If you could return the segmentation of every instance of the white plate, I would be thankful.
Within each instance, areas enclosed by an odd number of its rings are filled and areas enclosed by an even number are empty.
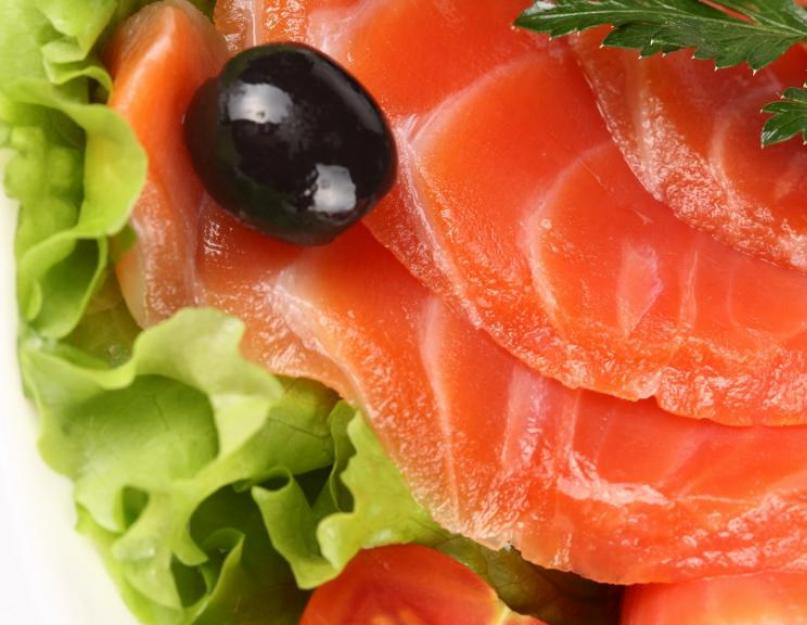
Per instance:
[[[36,449],[36,422],[34,412],[22,395],[15,355],[16,319],[13,273],[13,235],[16,218],[15,206],[0,192],[0,554],[0,623],[20,625],[134,625],[135,621],[125,608],[91,544],[73,531],[75,516],[71,500],[69,482],[51,472],[38,456]]]

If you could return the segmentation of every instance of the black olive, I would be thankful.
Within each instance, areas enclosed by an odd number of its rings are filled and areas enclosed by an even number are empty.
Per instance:
[[[206,82],[195,94],[185,118],[185,136],[193,163],[208,192],[220,205],[256,229],[289,242],[304,245],[325,244],[364,216],[390,189],[394,181],[397,163],[394,139],[380,107],[356,79],[327,56],[302,44],[283,43],[263,45],[241,52],[226,64],[219,76]]]

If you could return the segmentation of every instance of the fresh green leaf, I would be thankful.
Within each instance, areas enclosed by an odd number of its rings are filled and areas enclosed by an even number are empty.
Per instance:
[[[807,144],[807,88],[790,88],[784,91],[780,100],[772,103],[763,108],[763,112],[773,115],[765,124],[762,134],[762,141],[765,146],[783,142],[800,135],[803,141]]]
[[[0,4],[0,117],[5,145],[14,151],[6,173],[6,191],[21,202],[20,222],[16,245],[19,305],[24,320],[43,335],[56,338],[72,332],[94,292],[103,281],[108,253],[107,236],[122,230],[142,186],[146,169],[146,158],[129,126],[108,107],[90,102],[89,93],[94,85],[109,87],[109,76],[96,60],[92,48],[111,18],[117,3],[112,0],[81,2],[62,0],[8,0]]]
[[[359,550],[383,545],[416,542],[429,545],[444,539],[445,533],[413,499],[396,467],[392,464],[363,420],[355,419],[355,412],[343,403],[332,414],[331,429],[337,452],[336,461],[327,487],[311,502],[299,483],[289,476],[275,489],[255,487],[253,495],[262,512],[273,543],[291,564],[298,583],[302,588],[313,588],[334,578]],[[346,486],[348,498],[340,492]]]
[[[296,476],[332,466],[334,450],[328,418],[336,400],[335,394],[307,381],[281,381],[243,358],[239,350],[243,324],[211,310],[186,310],[165,323],[142,333],[134,343],[131,360],[121,366],[87,365],[87,358],[73,359],[70,350],[44,345],[36,336],[22,341],[21,359],[24,376],[39,409],[43,425],[42,454],[53,467],[76,481],[76,500],[85,512],[84,526],[105,539],[108,560],[138,613],[146,611],[179,622],[226,602],[241,584],[231,585],[231,591],[221,591],[227,575],[242,576],[245,563],[256,570],[269,565],[268,578],[282,567],[285,577],[265,583],[294,585],[287,563],[270,547],[258,508],[246,492],[237,497],[234,488],[263,483],[280,470]],[[210,519],[227,508],[215,502],[230,495],[254,512],[251,527],[243,513],[220,528]],[[225,557],[210,565],[222,532],[232,537]]]
[[[222,558],[221,571],[204,608],[196,619],[193,625],[267,625],[296,625],[309,595],[297,587],[287,561],[273,549],[263,524],[261,514],[248,491],[237,492],[227,487],[204,502],[192,517],[191,534],[209,556],[211,564]]]
[[[67,3],[63,0],[28,0],[47,21],[49,34],[46,41],[42,42],[41,47],[43,66],[51,83],[60,85],[65,84],[75,79],[88,78],[98,82],[108,90],[111,85],[110,78],[92,54],[96,43],[112,19],[117,4],[116,0],[95,0]]]
[[[60,348],[70,352],[70,357],[78,360],[87,355],[99,362],[112,366],[120,365],[130,359],[135,340],[140,333],[140,329],[132,317],[123,298],[114,275],[110,273],[102,286],[89,303],[79,324],[64,340]]]
[[[518,18],[516,25],[555,36],[560,36],[607,24],[614,27],[604,40],[603,45],[638,49],[643,56],[689,48],[693,49],[695,58],[714,60],[717,67],[726,67],[746,63],[754,69],[759,69],[774,61],[789,48],[807,37],[807,12],[790,0],[720,0],[713,2],[694,0],[558,0],[554,2],[538,0]]]
[[[247,493],[238,493],[228,488],[216,493],[201,505],[191,520],[191,531],[210,559],[198,569],[196,579],[203,584],[206,596],[191,608],[174,609],[163,606],[136,590],[123,575],[120,564],[113,556],[112,547],[119,536],[100,527],[84,509],[79,509],[79,529],[94,540],[99,547],[109,569],[130,609],[145,624],[158,625],[297,625],[308,595],[297,588],[287,563],[272,547],[262,526],[260,514]]]

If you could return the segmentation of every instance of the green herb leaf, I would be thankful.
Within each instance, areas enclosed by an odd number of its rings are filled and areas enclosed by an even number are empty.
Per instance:
[[[807,144],[807,88],[790,88],[785,90],[780,100],[772,103],[763,108],[763,112],[772,114],[771,118],[766,122],[762,132],[762,141],[765,146],[783,142],[800,135],[803,141]]]
[[[774,61],[793,45],[807,37],[807,13],[790,0],[723,0],[708,3],[696,0],[558,0],[554,3],[538,0],[518,18],[516,25],[555,36],[560,36],[602,25],[612,25],[613,29],[604,40],[604,45],[638,49],[643,56],[689,48],[693,49],[695,58],[714,60],[718,68],[747,63],[754,69],[759,69]]]

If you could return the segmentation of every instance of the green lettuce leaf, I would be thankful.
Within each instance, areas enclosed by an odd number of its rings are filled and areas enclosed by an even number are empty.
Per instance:
[[[303,476],[330,468],[335,450],[328,421],[338,399],[332,392],[305,380],[280,380],[243,358],[239,350],[243,324],[213,310],[187,310],[165,323],[140,334],[131,348],[131,360],[113,367],[101,358],[74,357],[82,352],[74,345],[44,345],[38,336],[22,341],[21,360],[26,382],[41,415],[43,427],[41,453],[55,469],[75,480],[82,529],[97,539],[130,607],[147,623],[295,623],[306,597],[294,582],[288,563],[272,546],[260,512],[249,491],[254,484],[270,488],[278,473]],[[99,312],[95,322],[122,314],[114,307]]]
[[[5,0],[0,6],[0,122],[3,126],[2,142],[15,153],[7,168],[5,182],[7,193],[20,201],[21,208],[16,246],[19,308],[24,321],[44,336],[58,338],[66,335],[77,325],[92,295],[102,281],[109,253],[107,237],[122,230],[145,179],[146,157],[127,123],[105,105],[91,102],[90,95],[96,87],[109,88],[110,78],[92,54],[97,40],[109,25],[118,3],[111,0],[92,2],[60,0]]]
[[[334,394],[312,383],[298,381],[283,383],[241,356],[239,348],[243,324],[211,310],[187,310],[167,322],[141,334],[135,342],[131,360],[116,368],[92,368],[43,349],[38,339],[22,342],[21,359],[25,380],[39,408],[43,426],[41,451],[51,466],[75,480],[77,501],[101,528],[121,535],[111,548],[129,584],[144,595],[169,608],[183,608],[183,600],[172,571],[175,562],[184,567],[197,567],[208,558],[190,534],[190,519],[201,503],[225,486],[241,483],[262,483],[280,468],[295,475],[329,467],[334,456],[326,420],[337,399]]]
[[[417,542],[423,544],[435,544],[447,535],[412,498],[398,470],[386,456],[371,431],[362,420],[356,419],[351,409],[343,404],[332,413],[331,430],[335,446],[335,461],[327,487],[317,494],[313,501],[303,486],[289,476],[281,487],[270,490],[258,487],[253,489],[253,495],[260,508],[275,547],[290,562],[298,583],[303,588],[313,588],[333,579],[359,550],[389,544]]]

